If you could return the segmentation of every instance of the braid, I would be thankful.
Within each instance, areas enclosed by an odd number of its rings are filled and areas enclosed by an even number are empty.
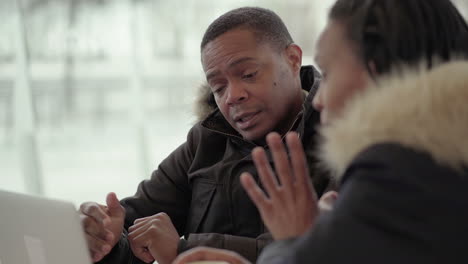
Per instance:
[[[435,59],[445,62],[457,57],[468,58],[468,27],[464,19],[452,3],[448,0],[337,0],[330,12],[330,18],[343,21],[347,28],[348,36],[357,49],[359,55],[368,68],[371,61],[376,74],[386,74],[401,64],[414,65],[423,60],[427,63],[427,67],[431,68]],[[375,72],[368,69],[371,74]]]

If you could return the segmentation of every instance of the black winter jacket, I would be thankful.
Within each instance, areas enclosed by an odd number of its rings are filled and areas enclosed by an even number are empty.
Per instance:
[[[347,106],[342,117],[323,130],[324,143],[322,149],[323,160],[338,176],[341,183],[339,196],[333,211],[320,217],[317,224],[312,231],[299,239],[277,242],[268,247],[261,256],[260,263],[312,263],[316,264],[351,263],[468,263],[468,246],[465,240],[468,236],[468,62],[441,65],[432,71],[415,73],[385,81],[378,87],[370,88],[352,100]]]
[[[243,189],[239,180],[240,174],[247,171],[258,177],[250,153],[256,145],[243,139],[228,123],[217,108],[211,95],[205,88],[204,92],[206,97],[199,102],[209,109],[204,109],[201,113],[210,113],[205,119],[197,123],[190,131],[185,142],[165,159],[153,173],[150,179],[143,181],[139,186],[135,195],[120,201],[126,210],[125,230],[131,226],[135,219],[149,216],[162,212],[167,212],[179,234],[184,237],[180,241],[178,251],[182,252],[193,247],[202,245],[233,250],[254,262],[266,243],[271,242],[271,237],[266,229],[256,208]],[[319,113],[312,108],[311,102],[319,83],[320,74],[311,66],[301,68],[302,87],[307,95],[293,130],[300,134],[307,152],[315,147],[314,139],[316,132],[316,127],[319,122]],[[125,233],[120,241],[101,263],[141,263],[131,252]],[[316,190],[320,195],[329,185],[329,177],[315,169],[315,173],[312,177]],[[315,166],[315,158],[309,157],[310,164]]]

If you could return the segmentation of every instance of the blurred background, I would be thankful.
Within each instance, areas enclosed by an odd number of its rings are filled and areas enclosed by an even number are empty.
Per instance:
[[[304,64],[313,64],[314,46],[318,34],[325,24],[327,11],[333,0],[266,0],[260,1],[232,0],[0,0],[0,117],[0,189],[40,195],[72,201],[77,205],[84,201],[104,201],[107,192],[114,191],[120,197],[132,195],[140,181],[145,179],[170,152],[185,141],[186,134],[195,121],[193,110],[194,96],[204,77],[200,61],[199,46],[204,31],[216,17],[234,8],[244,6],[260,6],[274,10],[282,17],[296,42],[304,49]],[[466,0],[458,0],[457,4],[466,17],[468,4]]]

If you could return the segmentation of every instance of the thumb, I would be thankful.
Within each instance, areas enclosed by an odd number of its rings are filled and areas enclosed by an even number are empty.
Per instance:
[[[117,217],[126,215],[125,214],[125,211],[123,207],[121,205],[115,193],[112,192],[108,194],[106,198],[107,208],[108,206],[109,214],[112,216],[117,216]]]

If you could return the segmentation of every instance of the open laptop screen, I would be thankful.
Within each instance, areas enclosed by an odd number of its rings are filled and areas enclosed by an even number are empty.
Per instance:
[[[26,195],[2,191],[0,189],[0,264],[90,264],[91,262],[80,224],[79,217],[74,207],[71,203]]]

